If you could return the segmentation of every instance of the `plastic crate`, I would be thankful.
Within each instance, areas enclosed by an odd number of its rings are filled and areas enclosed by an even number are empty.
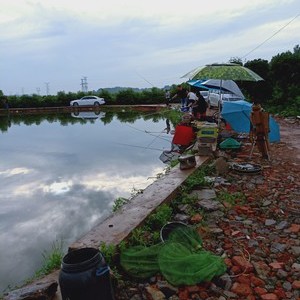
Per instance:
[[[207,156],[212,155],[213,151],[212,146],[212,144],[208,143],[198,143],[198,155],[201,156]]]
[[[197,137],[202,138],[206,137],[217,138],[218,136],[218,128],[216,127],[203,127],[198,129],[200,130],[197,133]]]
[[[217,138],[215,137],[198,137],[198,142],[200,143],[204,143],[202,144],[207,143],[217,143]]]

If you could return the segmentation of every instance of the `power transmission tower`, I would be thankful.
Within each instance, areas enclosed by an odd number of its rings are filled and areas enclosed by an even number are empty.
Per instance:
[[[83,77],[81,80],[81,82],[82,92],[87,93],[88,91],[88,86],[87,77]]]
[[[40,90],[41,90],[39,86],[37,89],[36,87],[37,94],[40,95]]]
[[[49,93],[49,82],[45,82],[46,88],[46,94],[48,97]]]

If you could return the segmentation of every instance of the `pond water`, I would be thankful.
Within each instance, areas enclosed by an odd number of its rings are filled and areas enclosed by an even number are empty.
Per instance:
[[[159,157],[163,150],[170,149],[172,136],[165,132],[166,120],[157,113],[143,115],[125,112],[102,112],[98,115],[86,112],[74,115],[66,114],[58,115],[1,117],[0,126],[0,204],[1,208],[0,213],[0,294],[4,292],[10,284],[11,288],[32,276],[43,264],[43,253],[48,252],[56,241],[63,241],[64,249],[110,214],[115,200],[119,197],[129,197],[133,191],[144,188],[155,180],[157,174],[162,172],[166,166],[160,161]]]

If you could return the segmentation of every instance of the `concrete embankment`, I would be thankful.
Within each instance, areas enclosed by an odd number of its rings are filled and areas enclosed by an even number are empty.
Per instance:
[[[0,116],[13,115],[27,115],[31,114],[52,113],[68,113],[84,111],[91,111],[117,109],[130,109],[138,111],[155,111],[163,109],[161,108],[166,108],[166,106],[161,104],[156,104],[152,105],[105,105],[100,107],[90,106],[82,106],[74,107],[70,106],[52,107],[40,107],[20,108],[0,109]]]
[[[194,173],[201,165],[208,161],[209,157],[203,156],[196,156],[196,167],[189,169],[181,170],[178,165],[173,168],[164,176],[158,179],[150,185],[141,193],[135,196],[130,202],[125,205],[117,212],[113,214],[75,242],[69,246],[70,250],[87,247],[99,247],[102,241],[103,243],[117,245],[128,237],[133,230],[141,225],[150,214],[161,204],[170,202],[178,193],[180,187],[190,175]],[[58,282],[59,270],[58,270],[36,281],[25,287],[24,292],[35,291],[44,284],[49,284],[54,282]],[[58,289],[53,300],[61,300],[61,295],[58,285]],[[4,297],[4,299],[22,299],[24,298],[10,297]],[[22,290],[17,294],[22,294]]]

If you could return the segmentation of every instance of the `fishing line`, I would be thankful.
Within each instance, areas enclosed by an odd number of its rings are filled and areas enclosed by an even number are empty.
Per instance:
[[[241,57],[243,59],[244,58],[253,52],[264,44],[272,38],[286,27],[291,23],[298,17],[300,16],[300,13],[298,13],[294,18],[285,25],[278,30],[272,35],[256,47],[245,55]]]
[[[143,130],[136,128],[133,126],[126,124],[125,125],[135,130],[145,133],[149,134],[150,136],[154,136],[156,138],[160,138],[160,139],[165,141],[170,142],[170,139],[165,138],[160,136],[161,133],[163,133],[163,131],[158,133],[160,133],[158,136],[150,133],[151,132],[149,132],[145,130]]]
[[[116,142],[115,144],[126,146],[132,147],[145,149],[150,150],[161,151],[159,152],[165,151],[165,149],[153,148],[141,146],[128,144],[122,143],[118,143]]]
[[[165,139],[160,136],[163,132],[164,131],[160,132],[160,134],[154,137],[154,139],[146,146],[148,147],[153,143],[154,143],[155,140],[159,138],[165,140]]]
[[[147,82],[148,83],[153,87],[155,86],[149,81],[141,75],[136,71],[135,71],[137,75]]]
[[[127,126],[135,130],[145,133],[151,133],[149,131],[140,129],[135,127],[131,125],[125,124]]]

